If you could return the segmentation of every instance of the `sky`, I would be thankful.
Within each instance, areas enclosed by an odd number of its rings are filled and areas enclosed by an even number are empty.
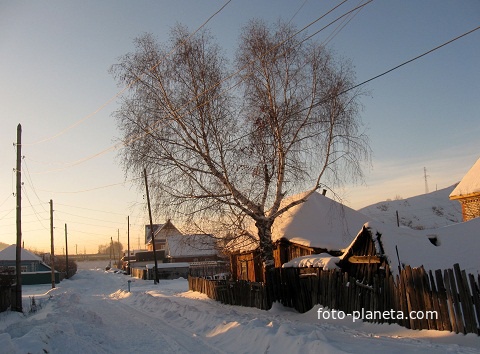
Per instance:
[[[280,19],[291,21],[301,29],[337,5],[341,1],[238,1],[112,1],[0,1],[0,242],[15,243],[15,173],[17,124],[22,124],[22,238],[27,248],[45,251],[50,250],[50,212],[49,200],[53,201],[55,254],[64,254],[66,232],[69,253],[96,253],[99,245],[108,244],[112,238],[127,246],[127,216],[130,217],[130,248],[143,247],[144,225],[149,222],[144,194],[131,180],[126,182],[115,145],[120,136],[112,113],[118,108],[120,90],[108,69],[123,55],[134,50],[133,40],[147,31],[165,42],[170,28],[178,22],[187,25],[193,32],[223,6],[228,4],[206,24],[228,56],[232,57],[240,29],[252,18],[262,18],[271,22]],[[480,29],[368,83],[363,88],[370,93],[361,100],[364,107],[361,118],[373,152],[371,165],[366,165],[364,183],[348,185],[337,191],[347,205],[356,209],[387,199],[412,196],[447,187],[458,182],[480,157],[480,99]],[[341,27],[337,23],[319,32],[314,38],[326,44],[336,55],[350,60],[354,66],[358,83],[368,80],[479,26],[480,22],[480,3],[475,0],[455,1],[433,0],[380,1],[373,0]],[[346,1],[333,12],[310,27],[307,31],[312,34],[362,2]],[[153,223],[164,223],[161,214]]]

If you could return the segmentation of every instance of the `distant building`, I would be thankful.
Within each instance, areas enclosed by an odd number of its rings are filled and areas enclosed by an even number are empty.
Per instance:
[[[463,221],[467,221],[480,216],[480,158],[471,168],[452,192],[449,197],[452,200],[458,200],[462,207]]]
[[[43,262],[42,258],[22,248],[21,251],[21,263],[22,283],[23,285],[42,284],[46,284],[51,283],[51,268]],[[11,268],[16,270],[16,245],[11,245],[1,251],[0,252],[0,267],[4,267]],[[61,277],[59,272],[55,272],[55,282],[57,283],[61,281]]]
[[[169,219],[166,223],[162,224],[153,224],[153,230],[155,242],[155,250],[160,250],[165,249],[166,245],[166,240],[167,236],[177,236],[182,234],[173,224]],[[152,234],[150,230],[150,225],[145,225],[145,241],[146,247],[148,251],[153,251]]]
[[[212,235],[204,234],[194,234],[190,235],[184,235],[168,236],[166,240],[166,256],[170,263],[179,262],[189,262],[218,261],[220,259],[216,245],[216,241]]]

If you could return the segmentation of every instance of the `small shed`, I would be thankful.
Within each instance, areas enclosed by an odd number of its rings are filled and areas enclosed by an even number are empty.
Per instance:
[[[460,202],[462,209],[463,221],[467,221],[480,216],[480,157],[477,161],[467,173],[449,196],[451,200],[457,200]]]
[[[47,284],[51,282],[51,268],[46,264],[45,264],[41,258],[31,252],[22,248],[21,251],[21,261],[22,285]],[[11,268],[16,270],[16,245],[11,245],[1,251],[0,252],[0,266]],[[58,283],[61,279],[60,273],[55,270],[55,282]]]
[[[480,258],[477,253],[480,248],[480,218],[436,229],[422,230],[416,230],[388,225],[378,222],[367,222],[340,258],[339,267],[361,281],[370,282],[374,274],[385,271],[388,266],[391,274],[398,274],[400,269],[407,265],[413,268],[423,266],[425,270],[450,269],[457,262],[467,273],[480,274]]]
[[[366,216],[322,194],[314,192],[301,204],[297,205],[278,217],[275,221],[272,230],[272,239],[274,250],[275,267],[279,267],[295,258],[315,254],[326,253],[336,256],[341,255],[346,247],[352,242],[359,230],[368,220]],[[255,230],[251,230],[252,237],[246,236],[233,241],[227,246],[230,252],[233,279],[243,279],[253,281],[264,281],[262,265],[258,248],[258,239],[255,235]],[[291,201],[302,197],[302,194],[283,200],[282,205],[286,205]]]

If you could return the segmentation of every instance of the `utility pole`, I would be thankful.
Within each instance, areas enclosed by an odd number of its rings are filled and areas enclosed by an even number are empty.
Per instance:
[[[119,229],[117,229],[117,241],[118,253],[117,268],[121,267],[120,266],[121,256],[121,252],[122,250],[120,249],[119,234]]]
[[[129,220],[129,216],[127,216],[127,263],[128,261],[127,274],[129,275],[131,274],[130,267],[130,235]]]
[[[146,171],[145,167],[144,169],[144,175],[146,190],[147,201],[149,214],[150,229],[153,248],[154,260],[154,284],[158,284],[159,283],[158,272],[158,265],[157,261],[156,248],[154,235],[153,226],[152,216],[150,202],[148,186]]]
[[[67,225],[65,222],[65,240],[66,258],[66,277],[68,280],[69,276],[69,270],[68,253],[68,247],[67,230]]]
[[[23,312],[22,303],[22,290],[21,267],[21,247],[22,241],[21,218],[21,149],[21,135],[22,131],[21,124],[18,124],[17,129],[17,141],[16,146],[17,150],[16,165],[16,306],[15,310],[19,312]]]
[[[112,257],[113,243],[113,239],[111,236],[110,252],[110,257],[109,266],[111,269],[112,265]]]
[[[428,177],[426,167],[424,167],[424,171],[425,187],[425,194],[428,194],[429,192],[427,178]]]
[[[51,279],[52,289],[55,288],[55,262],[54,241],[54,237],[53,216],[53,200],[50,200],[50,225],[51,245]]]

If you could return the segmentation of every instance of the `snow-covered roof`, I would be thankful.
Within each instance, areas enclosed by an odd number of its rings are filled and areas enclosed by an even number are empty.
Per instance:
[[[480,217],[466,222],[447,226],[433,230],[415,230],[404,227],[398,227],[377,222],[370,222],[364,225],[370,228],[375,240],[377,231],[381,234],[381,241],[385,254],[388,259],[392,273],[397,274],[399,258],[401,263],[415,267],[423,266],[426,270],[451,269],[455,263],[459,263],[460,267],[469,273],[476,274],[480,273],[480,258],[478,254],[480,247]],[[436,245],[430,242],[429,238],[436,238]],[[377,243],[377,250],[380,254],[380,250]],[[354,245],[353,241],[349,248]]]
[[[156,242],[164,242],[167,236],[176,235],[183,235],[173,224],[169,219],[165,224],[153,224],[154,235]],[[145,225],[145,230],[146,234],[145,236],[146,244],[150,244],[152,240],[151,238],[150,225]]]
[[[480,193],[480,157],[476,162],[463,178],[450,195],[450,198],[454,199],[458,199],[464,197],[471,196],[469,195]]]
[[[1,251],[0,252],[0,260],[3,261],[9,261],[16,260],[16,245],[11,245]],[[37,261],[42,262],[42,259],[36,255],[22,248],[21,249],[21,260],[24,261]]]
[[[323,268],[323,270],[326,270],[340,268],[336,265],[340,261],[340,257],[335,257],[325,253],[316,254],[299,257],[295,258],[288,262],[282,265],[283,268],[288,268],[295,267],[293,268],[314,267]]]
[[[217,253],[215,246],[215,240],[212,235],[204,234],[195,234],[193,235],[177,235],[167,236],[166,241],[166,250],[167,256],[174,257],[180,257],[203,256],[216,255]]]
[[[314,247],[325,248],[329,250],[336,250],[343,249],[349,245],[356,235],[358,230],[368,219],[366,216],[348,207],[315,191],[305,202],[294,207],[277,218],[272,228],[272,240],[275,241],[281,238],[285,238],[292,242],[310,247]],[[290,203],[290,199],[286,198],[284,204]]]
[[[328,250],[341,250],[347,247],[355,237],[358,231],[369,219],[367,216],[321,194],[314,192],[304,203],[294,206],[275,220],[272,229],[272,242],[284,238],[294,243],[309,247],[324,248]],[[235,240],[227,246],[231,250],[250,251],[258,247],[258,236],[256,243],[251,237],[246,236]],[[281,208],[289,203],[302,197],[304,193],[284,199],[281,204]],[[253,228],[249,231],[256,237],[256,229]]]

